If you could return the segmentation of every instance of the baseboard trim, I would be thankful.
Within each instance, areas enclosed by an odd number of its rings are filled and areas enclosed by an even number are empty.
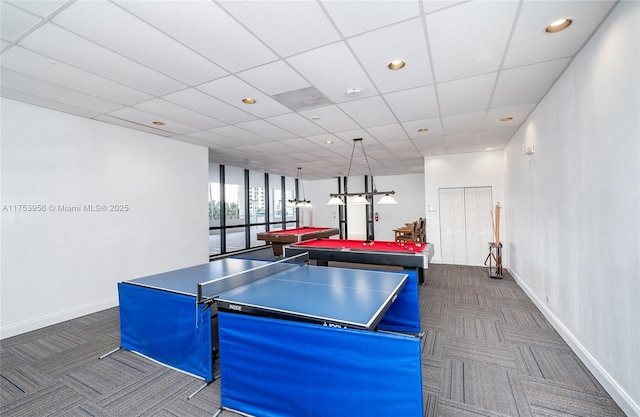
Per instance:
[[[15,336],[69,320],[117,306],[119,301],[115,299],[104,300],[89,304],[79,306],[44,316],[0,327],[0,340]]]
[[[534,303],[564,340],[574,352],[578,356],[622,410],[626,413],[628,417],[640,417],[640,408],[626,392],[606,371],[598,362],[569,330],[549,309],[536,295],[531,289],[522,279],[519,275],[510,270],[510,274],[527,295]]]

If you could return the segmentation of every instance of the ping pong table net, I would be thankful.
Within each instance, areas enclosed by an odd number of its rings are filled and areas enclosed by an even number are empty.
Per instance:
[[[197,303],[202,304],[209,305],[215,302],[215,298],[222,293],[276,274],[286,270],[306,265],[309,263],[309,256],[306,252],[301,254],[286,258],[237,273],[218,278],[198,284],[197,289]]]

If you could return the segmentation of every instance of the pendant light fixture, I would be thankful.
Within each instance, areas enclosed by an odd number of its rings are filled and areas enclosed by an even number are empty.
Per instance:
[[[355,138],[353,142],[351,157],[347,174],[347,182],[349,177],[353,160],[356,143],[360,143],[365,160],[371,179],[373,191],[369,192],[346,193],[331,193],[327,205],[344,205],[347,197],[356,197],[350,202],[353,204],[360,204],[365,205],[370,203],[366,197],[377,195],[383,195],[383,197],[379,200],[377,204],[398,204],[394,197],[395,191],[383,191],[381,192],[377,191],[367,156],[362,143],[362,138]],[[344,196],[344,200],[340,198]]]
[[[305,209],[312,208],[312,203],[308,200],[306,200],[306,196],[304,190],[304,186],[302,174],[302,168],[298,167],[297,175],[296,179],[301,187],[302,189],[302,200],[296,199],[292,200],[288,200],[286,206],[291,207]]]

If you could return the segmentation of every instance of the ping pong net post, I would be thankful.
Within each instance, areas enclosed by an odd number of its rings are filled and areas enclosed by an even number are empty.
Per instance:
[[[217,278],[197,285],[197,304],[202,304],[209,305],[213,303],[215,298],[222,293],[273,275],[286,270],[309,264],[309,254],[307,252],[286,258],[241,272]]]

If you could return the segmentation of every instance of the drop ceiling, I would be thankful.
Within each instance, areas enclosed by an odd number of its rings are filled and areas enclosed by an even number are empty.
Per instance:
[[[3,97],[207,147],[212,161],[295,177],[299,166],[305,179],[328,178],[347,174],[354,138],[362,138],[374,176],[423,172],[423,157],[428,156],[502,149],[615,5],[616,1],[129,1],[1,1],[1,93]],[[572,18],[573,24],[562,32],[548,34],[543,29],[557,18]],[[351,173],[364,174],[368,172],[362,153],[357,147]],[[405,60],[404,68],[390,71],[388,64],[395,59]],[[244,104],[245,97],[257,100],[254,104]]]

